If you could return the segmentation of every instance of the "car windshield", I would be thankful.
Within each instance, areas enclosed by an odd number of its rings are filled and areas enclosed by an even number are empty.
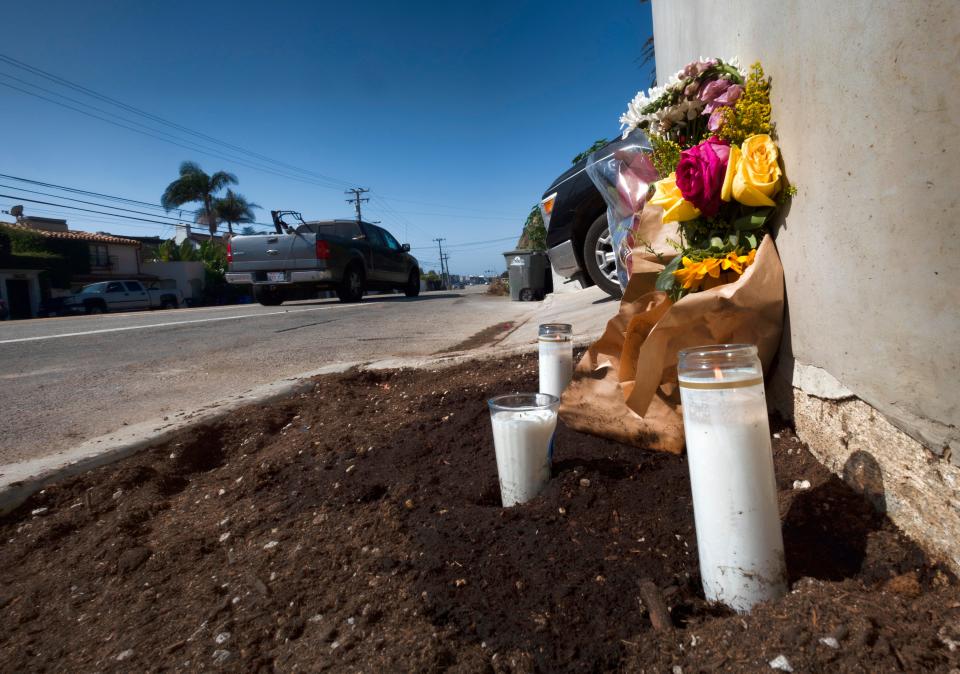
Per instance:
[[[84,286],[80,289],[79,293],[95,294],[99,294],[103,293],[107,283],[102,282],[100,283],[96,283]]]

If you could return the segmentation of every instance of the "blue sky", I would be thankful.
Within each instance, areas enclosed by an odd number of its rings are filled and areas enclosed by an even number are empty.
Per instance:
[[[263,207],[257,221],[269,222],[269,209],[299,209],[307,219],[353,216],[342,190],[349,184],[372,189],[364,217],[379,220],[401,240],[410,242],[426,268],[436,267],[435,237],[446,237],[453,274],[503,270],[502,251],[510,249],[532,204],[575,155],[598,138],[616,135],[619,115],[637,90],[649,85],[649,69],[638,65],[642,46],[651,32],[650,5],[631,0],[618,3],[496,1],[477,3],[359,1],[355,2],[139,2],[92,0],[88,2],[7,3],[3,54],[184,126],[325,178],[312,177],[246,156],[243,161],[286,174],[282,176],[237,163],[222,146],[209,147],[218,158],[123,129],[0,85],[0,173],[156,203],[182,160],[195,159],[206,171],[227,170],[239,176],[238,191]],[[72,228],[171,237],[172,227],[101,217],[0,197],[0,210],[22,202],[29,214],[66,216]],[[42,79],[0,61],[0,81],[65,102],[64,94],[193,142],[198,140]],[[0,193],[66,204],[70,201],[25,193],[22,188],[54,192],[0,178]],[[11,76],[49,89],[53,95],[13,80]]]

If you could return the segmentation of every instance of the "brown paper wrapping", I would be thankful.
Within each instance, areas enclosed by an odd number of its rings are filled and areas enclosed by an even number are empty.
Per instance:
[[[781,339],[784,303],[783,269],[772,238],[768,234],[761,243],[755,261],[737,281],[687,295],[674,304],[664,292],[655,290],[655,277],[663,268],[648,251],[634,249],[633,272],[616,316],[609,321],[602,336],[586,352],[575,369],[572,382],[562,395],[560,417],[573,429],[646,448],[680,454],[685,445],[676,371],[678,352],[684,348],[723,343],[756,343],[765,370],[769,367]],[[656,222],[645,222],[642,214],[640,224],[648,234],[657,233]],[[662,228],[660,237],[640,237],[647,241],[665,241]]]

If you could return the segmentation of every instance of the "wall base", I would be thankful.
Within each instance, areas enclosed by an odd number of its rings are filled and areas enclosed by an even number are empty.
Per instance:
[[[949,456],[936,456],[921,444],[897,428],[871,406],[857,398],[826,399],[811,395],[798,388],[793,388],[790,412],[799,438],[807,444],[814,455],[830,470],[867,498],[931,556],[960,575],[960,468],[951,464]]]

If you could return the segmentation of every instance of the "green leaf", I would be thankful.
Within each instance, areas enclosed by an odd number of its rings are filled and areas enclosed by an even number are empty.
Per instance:
[[[679,267],[683,258],[678,255],[669,263],[665,267],[658,275],[655,286],[657,290],[664,291],[669,293],[674,287],[676,279],[673,274]]]
[[[757,238],[755,234],[754,233],[743,235],[743,239],[748,245],[750,249],[757,248]]]
[[[759,209],[745,216],[738,218],[733,222],[735,229],[742,231],[758,229],[763,226],[773,211],[772,207],[771,208]]]

